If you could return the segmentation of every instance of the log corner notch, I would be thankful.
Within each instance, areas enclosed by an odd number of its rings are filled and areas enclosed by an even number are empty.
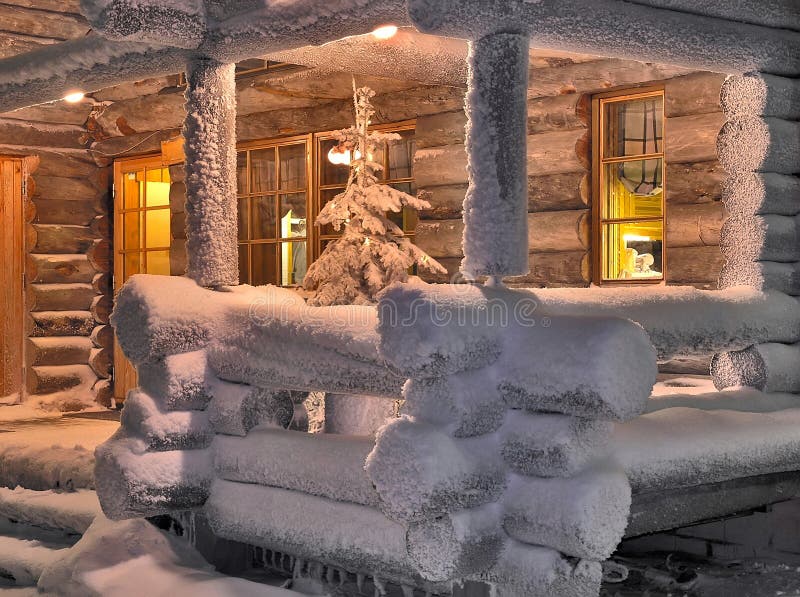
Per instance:
[[[469,185],[464,202],[463,270],[469,277],[483,275],[499,277],[528,274],[527,173],[527,90],[529,55],[529,36],[517,33],[494,33],[470,43],[468,89],[466,104],[467,117],[466,146],[468,158]]]
[[[238,285],[236,146],[235,124],[236,110],[235,65],[221,63],[213,59],[196,56],[187,63],[186,118],[183,130],[186,155],[187,273],[198,285],[210,288]]]

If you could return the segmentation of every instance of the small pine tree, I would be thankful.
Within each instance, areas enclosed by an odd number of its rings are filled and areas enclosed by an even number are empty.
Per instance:
[[[334,133],[342,149],[353,152],[347,188],[323,207],[316,220],[317,225],[332,225],[335,230],[343,230],[341,237],[329,244],[318,259],[309,267],[303,282],[304,288],[315,292],[308,302],[315,306],[346,304],[373,304],[378,293],[392,283],[408,281],[408,268],[415,264],[432,272],[442,273],[446,271],[441,265],[403,236],[403,231],[386,216],[386,212],[399,212],[406,206],[417,210],[431,208],[429,203],[379,182],[376,173],[384,168],[371,160],[377,146],[400,139],[400,135],[367,130],[375,111],[370,101],[376,92],[366,87],[356,89],[354,83],[355,126]]]

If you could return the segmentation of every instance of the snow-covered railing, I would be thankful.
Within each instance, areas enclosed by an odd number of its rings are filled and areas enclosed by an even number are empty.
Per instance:
[[[404,585],[437,591],[468,577],[494,583],[502,594],[596,594],[600,580],[600,562],[610,555],[625,530],[632,493],[624,472],[608,462],[605,455],[614,422],[636,418],[644,409],[656,375],[654,342],[662,356],[718,349],[702,338],[716,335],[733,347],[800,327],[795,300],[740,288],[721,292],[661,289],[644,292],[508,290],[475,286],[398,285],[387,291],[378,307],[307,307],[295,293],[273,287],[212,292],[185,278],[134,276],[120,292],[113,319],[122,349],[139,370],[139,388],[131,392],[124,408],[120,432],[97,450],[97,489],[106,514],[114,519],[199,509],[219,536]],[[401,417],[388,423],[373,438],[288,431],[298,396],[311,390],[404,399]]]

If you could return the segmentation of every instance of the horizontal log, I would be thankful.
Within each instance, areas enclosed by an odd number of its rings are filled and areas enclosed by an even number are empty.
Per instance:
[[[95,347],[109,349],[113,349],[114,339],[114,333],[113,328],[109,325],[101,325],[94,327],[91,333],[90,340]]]
[[[742,118],[727,122],[720,132],[717,142],[717,149],[721,163],[728,172],[756,171],[789,174],[800,172],[800,123],[769,117],[764,118]]]
[[[105,348],[92,348],[91,351],[88,363],[92,370],[98,378],[105,379],[110,377],[113,364],[113,350]]]
[[[465,128],[467,120],[465,112],[461,109],[457,111],[430,115],[417,118],[414,136],[416,147],[420,149],[450,145],[464,144],[465,136]]]
[[[102,203],[98,201],[81,201],[57,199],[53,200],[36,199],[33,203],[36,208],[36,215],[35,222],[42,224],[54,224],[88,226],[103,208]]]
[[[35,174],[43,175],[77,177],[93,175],[97,170],[96,165],[87,151],[71,150],[67,149],[61,150],[57,149],[18,145],[8,142],[4,143],[0,142],[0,153],[6,155],[23,156],[36,155],[41,162]]]
[[[713,203],[691,204],[674,204],[669,206],[665,220],[666,226],[666,239],[667,247],[677,247],[719,245],[720,239],[720,232],[725,216],[725,209],[719,201]]]
[[[708,161],[713,161],[717,159],[717,137],[725,122],[725,118],[722,111],[712,113],[678,117],[669,119],[665,128],[666,137],[664,145],[667,163],[688,163]]]
[[[717,160],[694,163],[667,163],[665,181],[666,200],[668,204],[679,203],[697,203],[717,201],[721,198],[723,182],[726,178],[726,174]]]
[[[416,228],[415,244],[429,255],[437,259],[443,257],[463,257],[461,243],[463,232],[463,220],[438,220],[436,221],[420,221]]]
[[[124,136],[110,137],[94,143],[89,151],[97,166],[105,167],[109,165],[114,158],[142,155],[150,153],[160,153],[162,141],[168,141],[180,135],[180,129],[172,129],[168,130],[161,130],[154,134],[150,132],[132,134]]]
[[[727,78],[722,87],[720,97],[722,107],[728,118],[769,116],[791,120],[800,120],[800,82],[796,79],[785,78],[763,73],[749,73],[742,75],[735,75]]]
[[[664,107],[665,115],[668,119],[683,116],[720,112],[720,89],[727,75],[711,72],[697,72],[668,79],[664,83]]]
[[[152,77],[133,82],[126,82],[97,91],[92,94],[95,99],[99,101],[104,101],[119,102],[131,99],[145,95],[156,94],[163,89],[176,86],[180,78],[176,75],[168,75],[166,76]]]
[[[95,321],[101,324],[108,324],[110,315],[113,307],[113,301],[111,295],[96,295],[92,300],[90,307],[90,311],[94,317]]]
[[[419,211],[419,216],[421,220],[429,220],[452,219],[460,218],[462,214],[463,204],[467,189],[467,184],[449,185],[430,187],[420,190],[418,193],[419,198],[429,202],[432,208]]]
[[[110,272],[112,268],[112,260],[111,243],[106,239],[95,239],[87,250],[87,258],[95,270],[102,273]]]
[[[36,234],[36,242],[32,252],[50,254],[67,254],[86,253],[96,238],[88,226],[41,224],[32,224]]]
[[[450,145],[439,147],[417,150],[414,156],[413,170],[416,183],[419,188],[426,188],[444,185],[464,185],[468,182],[467,165],[467,156],[463,145]]]
[[[569,64],[559,67],[534,68],[529,71],[528,99],[546,96],[557,96],[567,94],[578,94],[600,92],[612,88],[640,84],[644,82],[658,81],[693,72],[686,68],[627,60],[606,58],[574,64]]]
[[[207,448],[215,434],[209,422],[208,413],[204,411],[164,411],[162,402],[137,388],[128,392],[124,402],[124,407],[121,417],[121,425],[125,432],[142,439],[148,451],[195,450]]]
[[[589,175],[581,172],[528,177],[528,212],[573,210],[586,208],[589,204],[591,192],[591,181]]]
[[[91,284],[83,283],[69,283],[65,284],[28,284],[27,289],[27,306],[30,311],[76,311],[89,309],[96,294]]]
[[[110,239],[112,230],[112,221],[110,216],[102,214],[100,215],[96,215],[92,220],[90,224],[90,229],[96,234],[98,238],[105,239]]]
[[[96,273],[93,277],[91,282],[92,286],[97,294],[110,294],[112,287],[112,283],[113,279],[111,273],[104,272],[102,273]],[[87,260],[88,262],[88,255]]]
[[[56,366],[36,366],[27,368],[27,389],[30,394],[44,394],[68,390],[82,385],[90,387],[94,384],[96,377],[91,368],[86,365],[58,365]]]
[[[766,216],[736,217],[728,218],[721,229],[720,244],[723,255],[731,262],[765,261],[788,262],[800,261],[800,231],[798,231],[798,216],[764,215]]]
[[[26,352],[26,361],[29,367],[37,366],[88,364],[93,342],[87,337],[35,337],[27,339]]]
[[[722,190],[722,200],[729,212],[733,215],[742,217],[771,214],[780,215],[795,215],[800,213],[800,177],[769,173],[742,172],[730,175],[726,180]]]
[[[718,279],[725,260],[719,247],[714,245],[707,246],[679,247],[668,247],[666,262],[666,280],[668,284],[683,284],[702,285],[710,289],[716,289]]]
[[[95,272],[86,255],[80,254],[71,254],[53,255],[32,253],[27,255],[26,270],[26,276],[29,283],[50,284],[81,283],[89,283],[94,278]]]
[[[794,296],[800,295],[800,263],[796,262],[790,263],[782,263],[766,261],[757,261],[747,260],[743,261],[729,260],[723,267],[720,274],[720,288],[725,288],[743,285],[762,290],[774,290]]]
[[[720,390],[732,387],[746,386],[765,392],[777,392],[796,393],[800,392],[800,369],[797,365],[800,361],[800,344],[789,344],[768,343],[750,347],[741,351],[718,354],[713,357],[710,372],[716,388]]]
[[[70,15],[62,13],[37,10],[19,6],[4,4],[0,6],[0,20],[3,24],[4,31],[8,32],[41,37],[56,40],[65,40],[84,36],[90,31],[90,27],[84,17],[80,15]]]
[[[96,122],[106,134],[112,137],[132,135],[132,134],[181,128],[185,116],[185,99],[182,93],[160,94],[144,95],[112,103],[96,117]]]
[[[27,334],[31,337],[77,336],[89,336],[95,325],[94,319],[89,311],[77,311],[73,312],[59,311],[57,312],[48,312],[30,313],[27,322]]]
[[[503,281],[509,286],[539,286],[543,287],[550,286],[586,286],[591,280],[591,266],[589,253],[582,251],[561,251],[557,252],[532,252],[529,256],[531,271],[527,276],[508,277]]]
[[[54,101],[14,110],[3,114],[4,117],[31,122],[51,123],[58,125],[67,124],[83,126],[89,117],[92,108],[90,104],[82,102],[73,104],[60,101]]]
[[[28,121],[0,117],[0,142],[21,145],[60,148],[83,148],[86,144],[85,135],[86,131],[81,127],[74,125],[41,125]]]
[[[114,404],[113,387],[113,381],[109,379],[99,379],[94,385],[92,389],[95,396],[95,402],[101,406],[108,408],[112,408]]]
[[[559,130],[567,130],[585,128],[587,124],[578,112],[578,104],[583,96],[579,94],[568,94],[555,96],[534,98],[528,101],[528,110],[527,129],[529,135],[544,132]]]

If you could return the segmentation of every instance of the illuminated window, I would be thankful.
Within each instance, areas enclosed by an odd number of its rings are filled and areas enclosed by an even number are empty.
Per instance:
[[[664,237],[664,94],[661,90],[635,94],[604,95],[595,99],[593,113],[594,121],[595,247],[599,248],[595,277],[597,282],[609,282],[660,281],[664,279],[665,252]]]
[[[312,221],[325,203],[343,191],[348,180],[349,168],[348,164],[334,164],[328,158],[328,153],[338,142],[329,132],[312,135],[240,145],[238,153],[239,270],[241,283],[256,285],[271,284],[286,286],[301,285],[309,265],[338,234],[330,227],[315,228]],[[399,133],[402,139],[385,146],[373,160],[384,165],[381,181],[410,194],[416,193],[412,171],[414,148],[414,122],[374,128]],[[416,225],[416,213],[413,209],[389,216],[404,230],[406,236],[413,237]]]

